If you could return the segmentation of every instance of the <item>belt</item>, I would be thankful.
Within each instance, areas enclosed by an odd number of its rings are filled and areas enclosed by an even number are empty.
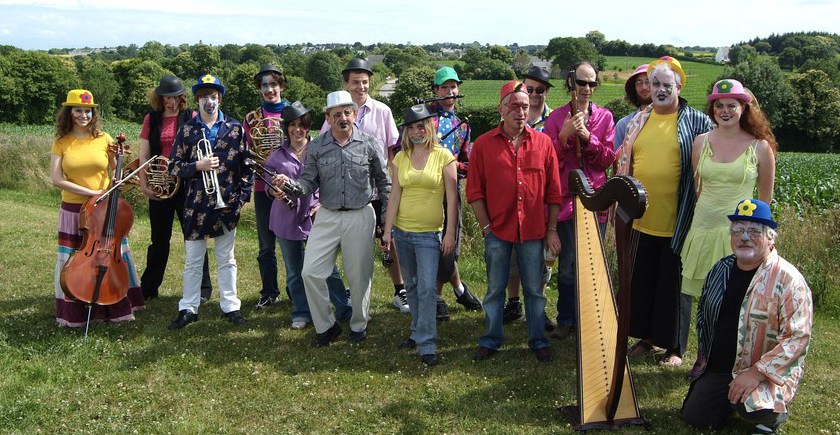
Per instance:
[[[335,210],[336,211],[349,211],[358,210],[365,207],[371,203],[367,203],[362,206],[357,208],[341,207]]]

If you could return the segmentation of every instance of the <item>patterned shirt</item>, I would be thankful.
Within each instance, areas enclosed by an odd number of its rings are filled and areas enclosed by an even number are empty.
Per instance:
[[[459,178],[464,178],[467,172],[470,149],[471,131],[469,124],[465,121],[456,116],[454,111],[447,111],[438,103],[429,107],[430,112],[438,114],[432,118],[434,123],[438,139],[442,147],[450,151],[457,160]]]
[[[766,377],[750,395],[744,404],[748,412],[764,409],[770,409],[777,413],[787,413],[787,404],[792,400],[804,371],[804,363],[811,339],[813,312],[812,295],[806,280],[796,268],[779,256],[774,248],[755,273],[741,306],[739,318],[736,355],[732,373],[733,377],[753,366]],[[735,264],[735,255],[724,258],[714,265],[706,279],[698,307],[697,325],[698,337],[698,354],[709,356],[720,307],[726,292],[730,273]]]

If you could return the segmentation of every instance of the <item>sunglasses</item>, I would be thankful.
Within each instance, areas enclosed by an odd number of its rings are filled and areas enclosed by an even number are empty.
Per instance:
[[[541,95],[546,92],[546,88],[544,87],[539,87],[527,86],[526,88],[528,93],[530,94],[532,93],[536,93],[537,95]]]
[[[597,81],[593,81],[589,82],[584,80],[576,79],[575,81],[578,86],[584,87],[588,85],[590,88],[594,88],[598,86],[598,82]]]

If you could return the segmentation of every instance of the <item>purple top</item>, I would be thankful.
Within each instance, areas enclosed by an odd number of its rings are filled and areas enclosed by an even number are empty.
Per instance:
[[[616,158],[613,147],[614,133],[614,124],[612,112],[591,102],[590,109],[590,117],[586,127],[590,133],[590,139],[588,143],[581,139],[581,153],[583,161],[583,171],[594,189],[600,188],[606,181],[606,169],[610,167]],[[552,111],[545,125],[544,133],[550,137],[554,146],[559,162],[561,190],[561,201],[558,222],[573,219],[573,209],[572,198],[568,185],[568,177],[570,172],[575,169],[581,169],[581,165],[576,155],[574,138],[575,134],[570,135],[565,144],[559,143],[558,135],[570,111],[570,105],[566,104]],[[599,213],[599,222],[606,222],[606,213]]]
[[[306,195],[299,198],[291,197],[296,204],[296,208],[290,209],[283,201],[273,200],[271,206],[269,224],[269,228],[279,238],[298,241],[307,240],[312,226],[312,221],[310,214],[312,208],[318,204],[318,197],[317,192],[311,195]],[[292,179],[297,179],[303,170],[304,162],[300,161],[291,148],[288,139],[277,149],[271,153],[265,164],[266,168],[277,173],[286,175]],[[259,195],[268,193],[255,193]]]

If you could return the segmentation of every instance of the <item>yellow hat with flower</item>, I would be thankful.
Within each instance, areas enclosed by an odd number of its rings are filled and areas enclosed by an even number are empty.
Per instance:
[[[76,89],[68,92],[66,99],[66,101],[62,103],[62,106],[90,107],[97,107],[97,104],[94,103],[93,95],[90,91],[82,89]]]

